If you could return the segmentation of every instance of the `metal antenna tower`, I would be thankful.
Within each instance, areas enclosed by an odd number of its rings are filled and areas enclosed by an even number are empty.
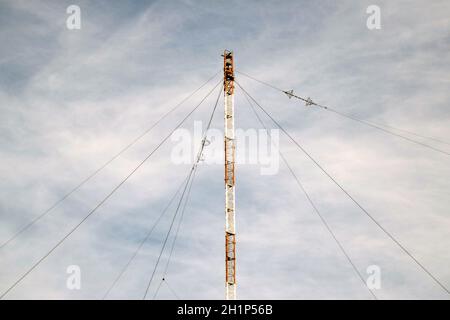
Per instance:
[[[234,67],[233,52],[225,50],[223,55],[224,61],[224,140],[225,162],[225,214],[226,218],[225,233],[225,248],[226,300],[232,300],[236,298],[236,243],[235,220],[235,139],[234,116]]]

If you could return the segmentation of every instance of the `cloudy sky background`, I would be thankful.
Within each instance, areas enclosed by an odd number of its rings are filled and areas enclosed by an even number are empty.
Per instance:
[[[45,210],[137,136],[174,105],[222,68],[222,49],[234,49],[237,69],[266,81],[358,117],[387,124],[450,141],[450,3],[446,1],[187,1],[1,1],[0,6],[0,242],[6,241],[15,231]],[[445,285],[450,288],[450,174],[449,157],[319,109],[311,108],[240,76],[239,80],[329,172]],[[262,176],[257,165],[242,165],[237,168],[238,298],[245,299],[368,299],[372,298],[334,242],[283,164],[276,176]],[[186,175],[190,165],[174,165],[170,159],[173,143],[169,141],[99,210],[6,297],[24,299],[100,299]],[[282,135],[280,147],[362,274],[370,264],[381,266],[383,287],[375,292],[381,299],[448,299],[448,295],[368,219],[346,196]],[[223,167],[219,165],[200,165],[167,277],[170,285],[182,299],[222,299],[224,295],[224,209]],[[25,234],[0,251],[0,292],[5,290],[60,239],[138,164],[221,77],[213,82]],[[141,299],[174,211],[173,206],[109,298]],[[236,99],[236,126],[243,129],[260,127],[238,89]],[[72,3],[81,6],[82,30],[71,31],[66,28],[66,7]],[[382,30],[369,31],[366,27],[366,7],[372,4],[381,6]],[[73,264],[81,266],[82,290],[66,289],[66,267]],[[183,127],[192,130],[194,119],[206,121],[214,102],[214,93]],[[164,285],[157,298],[170,299],[174,296]],[[212,127],[222,129],[221,104]],[[149,291],[152,298],[160,277],[159,272]],[[425,141],[448,152],[449,145]]]

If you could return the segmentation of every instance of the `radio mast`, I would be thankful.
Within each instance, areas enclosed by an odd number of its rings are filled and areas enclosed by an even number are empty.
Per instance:
[[[234,67],[233,52],[225,50],[223,55],[224,59],[224,137],[225,165],[225,214],[226,218],[225,233],[225,250],[226,300],[234,300],[236,297],[236,243],[235,220],[235,140],[234,117]]]

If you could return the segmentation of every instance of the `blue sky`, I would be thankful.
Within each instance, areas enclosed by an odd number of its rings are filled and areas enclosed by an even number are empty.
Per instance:
[[[221,51],[228,48],[235,52],[236,68],[256,77],[358,117],[445,139],[450,135],[450,17],[450,4],[445,1],[244,1],[0,1],[0,242],[9,238],[15,231],[40,213],[108,159],[205,80],[222,69]],[[309,108],[274,91],[242,77],[238,81],[254,95],[349,192],[449,288],[450,172],[449,157],[318,109]],[[284,166],[275,176],[261,176],[259,166],[245,164],[237,168],[238,297],[244,299],[368,299],[372,298],[329,235]],[[173,144],[169,141],[92,217],[9,294],[8,298],[33,299],[100,299],[189,170],[189,165],[175,165],[169,160]],[[381,299],[449,299],[447,295],[294,147],[283,135],[280,147],[363,275],[368,265],[380,265],[383,285],[376,293]],[[223,241],[224,237],[223,166],[201,164],[167,276],[168,281],[180,297],[195,299],[223,299],[224,293]],[[94,207],[173,127],[209,89],[204,89],[120,158],[17,240],[0,251],[0,292],[8,287]],[[162,238],[168,228],[173,207],[109,297],[140,299],[156,262]],[[260,128],[238,89],[236,99],[236,126],[240,128]],[[73,3],[81,7],[82,29],[69,31],[66,27],[66,8]],[[82,290],[66,289],[66,267],[75,264],[82,268]],[[366,7],[372,4],[381,6],[381,30],[366,29]],[[210,98],[183,127],[192,130],[194,119],[206,121],[215,98]],[[174,298],[164,286],[157,297],[164,299]],[[223,128],[221,113],[213,120],[213,128]],[[424,141],[449,152],[449,145]],[[156,280],[149,292],[156,290]]]

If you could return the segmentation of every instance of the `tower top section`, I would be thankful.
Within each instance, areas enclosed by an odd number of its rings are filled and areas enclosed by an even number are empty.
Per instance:
[[[234,92],[234,65],[233,52],[231,51],[225,50],[223,55],[224,59],[224,91],[226,95],[232,95]]]

